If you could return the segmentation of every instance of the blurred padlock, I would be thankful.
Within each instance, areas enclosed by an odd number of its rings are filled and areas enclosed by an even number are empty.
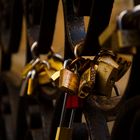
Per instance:
[[[96,65],[92,64],[82,75],[80,79],[80,81],[78,95],[80,98],[84,98],[88,96],[92,91],[95,83],[96,71],[97,67],[96,69]]]
[[[38,73],[38,83],[41,85],[47,84],[51,82],[52,82],[52,81],[49,74],[50,68],[50,66],[48,62],[44,60],[41,60],[40,65],[38,65],[37,64],[36,69]]]
[[[35,83],[34,79],[35,81],[36,71],[33,69],[31,72],[31,76],[28,81],[27,94],[27,95],[31,95],[33,92],[34,87],[35,89],[34,81]]]
[[[59,83],[59,88],[68,93],[72,95],[77,94],[78,89],[79,85],[79,78],[77,74],[65,68],[66,69],[62,69],[60,72]]]
[[[111,96],[112,89],[116,81],[118,73],[118,69],[119,65],[109,56],[104,56],[99,60],[98,64],[96,80],[96,89],[99,94],[109,97]]]
[[[48,60],[49,64],[50,62],[51,68],[53,68],[54,70],[58,70],[57,71],[61,69],[63,65],[63,61],[57,58],[57,57],[53,57],[49,59]]]
[[[22,77],[25,78],[27,76],[28,72],[32,70],[40,61],[40,59],[38,57],[37,59],[33,60],[35,59],[31,60],[27,65],[26,64],[22,71]]]

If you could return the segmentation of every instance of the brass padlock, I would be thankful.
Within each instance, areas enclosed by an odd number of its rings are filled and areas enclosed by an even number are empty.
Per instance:
[[[59,88],[68,93],[72,95],[77,94],[79,85],[79,78],[77,74],[67,69],[63,69],[60,71],[59,84]]]
[[[92,64],[92,66],[85,71],[82,75],[80,79],[80,81],[78,95],[80,98],[84,98],[88,96],[92,91],[95,83],[96,71],[96,65]]]
[[[56,135],[55,140],[72,140],[72,129],[65,127],[59,127],[58,126]]]
[[[118,73],[118,65],[111,57],[107,56],[103,57],[101,57],[103,58],[99,60],[98,65],[96,77],[96,89],[99,94],[109,97],[111,96],[112,89],[116,81]],[[107,57],[109,58],[106,58]]]
[[[34,61],[34,59],[31,61],[23,68],[22,73],[22,77],[25,78],[27,76],[28,72],[32,70],[40,61],[40,59],[38,58],[36,59]]]

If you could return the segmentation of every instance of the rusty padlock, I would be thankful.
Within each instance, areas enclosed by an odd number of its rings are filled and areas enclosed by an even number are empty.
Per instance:
[[[112,89],[116,81],[118,73],[118,69],[119,65],[109,56],[101,56],[103,57],[99,58],[97,67],[96,82],[96,87],[97,93],[98,93],[104,96],[110,97],[112,92]]]
[[[80,98],[84,98],[88,96],[92,91],[94,87],[95,84],[96,72],[97,67],[96,69],[97,66],[95,64],[91,64],[91,66],[84,72],[80,78],[80,82],[79,87],[78,95]]]
[[[59,88],[68,93],[72,95],[77,94],[78,89],[79,85],[79,79],[78,74],[73,71],[70,70],[66,68],[66,64],[67,65],[66,63],[64,67],[61,71],[60,69],[59,85]]]

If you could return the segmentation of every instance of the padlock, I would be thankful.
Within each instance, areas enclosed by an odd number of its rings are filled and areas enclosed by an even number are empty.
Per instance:
[[[40,61],[40,59],[38,57],[37,59],[33,60],[35,59],[32,60],[23,68],[22,73],[22,77],[25,78],[29,71],[31,71]]]
[[[34,85],[35,87],[34,83],[35,81],[34,80],[36,75],[36,71],[33,69],[31,72],[31,76],[28,81],[27,94],[27,95],[31,95],[33,93]]]
[[[106,56],[104,57],[103,57],[99,60],[97,68],[96,81],[96,89],[98,93],[104,96],[110,97],[111,95],[112,89],[116,81],[118,73],[118,65],[110,56]],[[107,57],[109,58],[106,58]]]
[[[78,95],[80,98],[84,98],[88,96],[92,91],[94,87],[96,75],[96,68],[97,70],[96,65],[92,64],[82,75],[80,79],[80,81]]]
[[[48,62],[43,60],[42,60],[39,65],[35,65],[37,66],[35,67],[38,74],[38,83],[41,85],[47,84],[51,82],[53,80],[51,79],[49,73],[50,75],[49,70],[50,72],[50,66]]]
[[[64,91],[72,95],[77,94],[78,89],[79,85],[79,78],[77,74],[65,68],[60,71],[59,84],[59,88]]]
[[[51,68],[57,71],[61,69],[63,65],[63,61],[61,60],[60,62],[60,59],[55,58],[57,57],[53,57],[49,59],[48,60],[49,64],[50,63]]]

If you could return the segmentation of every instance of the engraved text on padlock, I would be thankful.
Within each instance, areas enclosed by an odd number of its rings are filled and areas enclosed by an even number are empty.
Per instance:
[[[60,72],[59,84],[59,88],[60,88],[64,91],[70,93],[68,94],[72,94],[72,95],[77,93],[79,85],[79,79],[77,75],[78,74],[76,74],[73,72],[67,69],[62,69]]]

